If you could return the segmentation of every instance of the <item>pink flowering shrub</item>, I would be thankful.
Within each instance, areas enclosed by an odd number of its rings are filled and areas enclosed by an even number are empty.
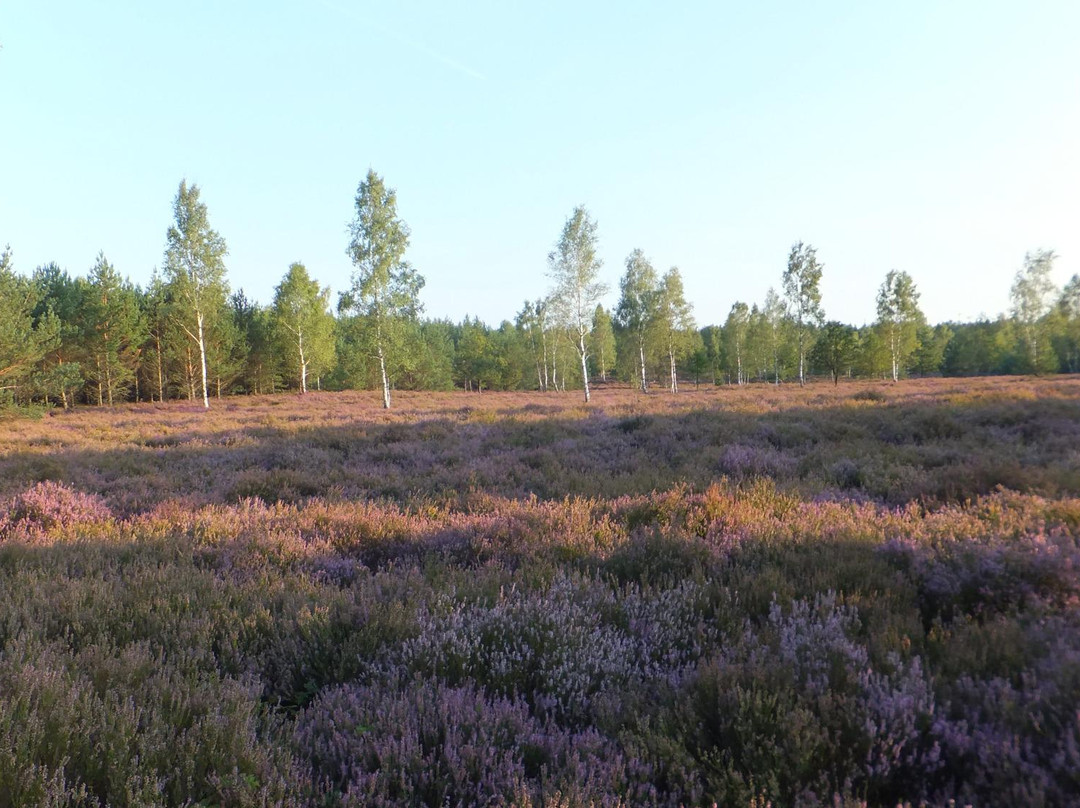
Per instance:
[[[16,537],[34,539],[41,539],[51,535],[76,535],[81,528],[112,520],[110,509],[101,497],[72,489],[61,483],[46,481],[37,483],[11,499],[7,505],[6,512],[0,515],[0,539]]]
[[[0,477],[0,805],[274,805],[769,806],[1073,805],[1080,790],[1080,577],[1080,380],[912,380],[896,385],[704,387],[671,397],[601,386],[588,408],[569,395],[402,393],[388,413],[367,393],[238,398],[208,412],[181,404],[78,410],[39,422],[4,422]]]

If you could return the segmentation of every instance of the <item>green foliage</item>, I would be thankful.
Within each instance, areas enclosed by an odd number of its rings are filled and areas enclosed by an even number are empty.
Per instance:
[[[799,381],[805,383],[806,357],[812,345],[814,327],[823,324],[824,314],[821,304],[820,282],[823,266],[818,263],[815,248],[799,242],[793,246],[789,255],[787,268],[783,275],[783,288],[793,325],[797,352]]]
[[[200,189],[182,179],[173,205],[174,223],[167,231],[167,243],[164,260],[164,269],[170,318],[191,342],[197,354],[199,379],[204,407],[209,408],[208,347],[211,329],[218,327],[223,330],[218,338],[227,338],[228,325],[221,322],[227,308],[226,300],[228,293],[224,261],[227,251],[224,239],[210,227],[206,205],[200,201]],[[191,370],[195,363],[187,361],[188,386],[193,395],[196,380]],[[217,345],[218,361],[224,361],[231,353],[228,346]]]
[[[588,336],[591,331],[595,307],[608,287],[598,279],[602,262],[597,253],[597,225],[590,217],[584,206],[577,206],[567,220],[555,247],[548,255],[549,276],[554,284],[550,297],[554,322],[562,328],[578,355],[585,400],[590,401],[590,393],[587,362],[589,353]]]
[[[622,334],[619,346],[619,365],[630,370],[629,378],[635,378],[642,392],[648,391],[647,355],[651,354],[651,326],[655,318],[659,288],[659,280],[654,269],[642,250],[636,248],[625,260],[626,271],[620,280],[620,297],[615,314],[615,320]]]
[[[614,369],[616,364],[616,343],[612,316],[603,306],[598,304],[594,312],[591,332],[589,338],[590,369],[593,374],[606,382]]]
[[[329,309],[330,287],[320,288],[318,282],[310,278],[303,264],[295,261],[275,290],[271,328],[282,355],[288,358],[286,366],[293,369],[291,375],[302,393],[307,393],[309,375],[318,378],[328,372],[335,360],[334,318]]]
[[[888,348],[893,382],[897,382],[901,374],[907,370],[908,363],[918,344],[918,328],[925,320],[918,306],[919,294],[910,275],[903,271],[890,270],[879,290],[877,301],[878,327]]]
[[[945,354],[947,348],[954,335],[953,329],[947,324],[941,324],[931,327],[925,323],[918,326],[916,338],[917,346],[912,356],[912,371],[923,376],[932,375],[942,372]]]
[[[23,382],[28,379],[37,363],[59,342],[60,322],[50,310],[36,319],[34,315],[35,308],[41,299],[39,290],[33,283],[15,274],[12,264],[10,247],[0,253],[0,388],[3,398],[9,400]]]
[[[724,325],[722,342],[723,346],[724,365],[730,376],[734,378],[736,384],[744,384],[749,378],[751,371],[748,352],[748,341],[751,318],[751,310],[744,302],[736,302],[732,306]]]
[[[88,349],[91,343],[90,325],[87,319],[89,290],[85,282],[71,276],[53,262],[35,269],[31,281],[37,292],[37,303],[33,311],[34,320],[55,334],[49,348],[38,364],[31,379],[31,388],[46,401],[59,402],[65,409],[74,404],[83,390],[86,374],[92,358]]]
[[[399,355],[405,352],[410,327],[422,309],[418,296],[425,280],[403,258],[409,242],[409,228],[396,216],[396,191],[387,188],[379,175],[370,169],[365,179],[360,183],[355,200],[356,215],[350,225],[350,242],[346,251],[352,261],[354,269],[349,290],[341,295],[338,308],[340,312],[358,315],[354,325],[359,327],[360,337],[354,344],[363,347],[368,355],[377,360],[382,387],[384,408],[389,408],[393,363],[407,365],[408,359]]]
[[[135,381],[142,347],[148,336],[147,324],[139,304],[138,291],[120,276],[101,252],[89,274],[88,305],[87,317],[92,330],[90,346],[94,361],[90,364],[91,380],[97,388],[97,403],[111,405],[127,398]]]
[[[280,343],[275,332],[271,310],[260,306],[249,300],[241,289],[229,297],[233,322],[247,349],[238,381],[244,392],[257,394],[273,392],[279,388],[281,380],[282,352]]]
[[[1057,256],[1051,250],[1038,250],[1025,255],[1023,268],[1017,272],[1010,293],[1012,301],[1012,315],[1020,330],[1025,356],[1025,369],[1029,372],[1040,372],[1056,370],[1056,362],[1049,345],[1049,334],[1045,320],[1057,291],[1051,279],[1054,261]]]
[[[816,367],[824,369],[832,376],[834,384],[838,384],[839,377],[851,371],[855,362],[859,345],[857,332],[854,327],[835,321],[828,321],[822,329],[811,353],[811,361]]]
[[[653,320],[649,327],[656,333],[658,344],[662,345],[666,356],[669,379],[669,389],[673,394],[678,392],[677,363],[686,359],[695,347],[699,339],[694,322],[691,305],[686,301],[682,279],[678,269],[673,266],[662,278],[659,286]]]

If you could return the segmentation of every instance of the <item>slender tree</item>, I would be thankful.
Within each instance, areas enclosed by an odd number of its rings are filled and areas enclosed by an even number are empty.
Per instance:
[[[32,375],[32,387],[47,399],[58,399],[65,409],[74,404],[86,381],[86,369],[92,365],[92,348],[94,334],[89,315],[91,309],[89,284],[82,278],[73,278],[54,262],[35,268],[31,280],[36,301],[32,316],[35,328],[50,323],[49,330],[55,329],[55,336]]]
[[[599,303],[594,311],[590,344],[590,352],[592,356],[597,374],[603,382],[608,382],[608,375],[614,364],[615,356],[615,339],[611,314]]]
[[[918,337],[917,330],[924,318],[918,306],[919,294],[910,275],[902,271],[890,270],[878,292],[877,303],[878,325],[889,351],[893,382],[898,382],[901,371],[916,349]]]
[[[1064,333],[1062,337],[1064,345],[1063,358],[1064,367],[1071,372],[1076,372],[1080,367],[1080,275],[1074,274],[1064,287],[1058,303],[1058,308],[1062,316]]]
[[[783,277],[783,287],[794,329],[797,348],[800,386],[805,384],[806,355],[811,346],[815,326],[823,324],[824,314],[821,304],[820,281],[822,273],[822,265],[818,263],[815,248],[800,242],[792,247]]]
[[[588,337],[592,328],[592,320],[595,307],[606,290],[606,285],[599,281],[599,272],[602,262],[596,254],[596,223],[591,220],[584,206],[578,206],[568,219],[554,250],[548,255],[549,275],[554,282],[552,298],[556,321],[564,328],[578,355],[582,376],[585,401],[590,402],[590,392],[587,362],[589,353]]]
[[[550,344],[550,318],[548,314],[548,301],[538,298],[535,302],[526,300],[522,309],[517,315],[515,323],[519,331],[525,335],[525,340],[533,356],[538,382],[538,388],[542,391],[547,391],[552,384],[551,372],[552,368]]]
[[[747,371],[744,366],[748,331],[750,320],[750,309],[746,303],[736,301],[732,306],[722,331],[723,342],[728,362],[732,364],[735,371],[736,383],[740,385],[745,384],[747,380]]]
[[[275,290],[272,322],[280,343],[292,357],[292,365],[296,370],[296,378],[301,394],[307,394],[309,373],[314,370],[319,376],[332,366],[334,359],[334,319],[329,311],[330,289],[311,279],[303,263],[294,262]]]
[[[659,291],[653,325],[664,345],[669,373],[669,389],[671,393],[678,393],[677,359],[681,359],[693,341],[696,334],[691,305],[686,301],[683,284],[679,270],[673,266],[662,278]]]
[[[200,192],[197,184],[189,186],[182,180],[174,204],[174,225],[168,229],[165,256],[165,274],[173,307],[173,318],[197,351],[198,370],[201,376],[201,390],[204,407],[209,409],[209,393],[207,363],[208,348],[207,339],[210,328],[225,309],[228,288],[225,278],[224,258],[227,254],[226,242],[209,224],[206,205],[200,201]]]
[[[168,288],[156,269],[142,299],[143,315],[147,328],[147,338],[145,349],[149,365],[144,361],[144,372],[150,376],[149,380],[150,398],[154,400],[155,390],[158,402],[164,401],[167,396],[167,379],[170,356],[168,347],[171,325],[169,314]]]
[[[1049,311],[1057,290],[1051,278],[1054,261],[1057,257],[1053,251],[1039,250],[1025,255],[1023,268],[1017,272],[1011,291],[1013,317],[1020,329],[1026,348],[1031,369],[1037,372],[1049,368],[1048,353],[1042,320]]]
[[[615,321],[632,342],[637,361],[640,390],[648,393],[646,356],[651,324],[654,318],[659,290],[659,282],[654,269],[642,250],[636,249],[625,259],[626,270],[620,281],[620,298],[615,315]]]
[[[32,374],[35,365],[59,342],[60,320],[48,309],[42,317],[34,317],[34,310],[40,299],[40,294],[35,284],[14,272],[10,247],[6,247],[0,254],[0,389],[11,393]]]
[[[396,214],[396,192],[386,187],[382,178],[370,169],[366,177],[359,185],[355,200],[356,214],[350,226],[351,239],[347,250],[354,267],[351,288],[340,299],[339,310],[354,313],[360,316],[367,331],[368,342],[378,363],[383,395],[383,406],[388,409],[391,405],[389,364],[395,351],[401,350],[407,340],[409,327],[423,309],[418,297],[425,280],[403,259],[409,240],[409,228]]]
[[[789,357],[790,341],[789,336],[791,323],[784,302],[774,289],[770,288],[767,293],[761,314],[764,339],[767,347],[767,358],[772,367],[774,385],[779,385],[784,374],[784,368]]]
[[[242,336],[247,349],[240,378],[240,385],[246,392],[256,394],[274,392],[280,384],[282,353],[291,354],[287,347],[282,352],[280,326],[274,322],[275,318],[271,308],[260,306],[247,298],[242,289],[232,293],[229,300],[233,321],[237,330]]]
[[[138,294],[128,281],[124,280],[101,252],[89,274],[89,315],[93,331],[94,363],[99,405],[107,403],[111,408],[118,397],[125,396],[135,381],[142,348],[148,334],[146,322],[139,305]]]

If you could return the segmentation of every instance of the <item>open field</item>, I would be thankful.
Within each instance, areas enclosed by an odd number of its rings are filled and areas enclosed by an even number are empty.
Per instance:
[[[1080,788],[1080,380],[1011,378],[689,390],[676,396],[600,387],[587,407],[576,393],[397,393],[395,410],[383,411],[374,392],[226,399],[208,413],[185,403],[84,410],[0,426],[0,805],[696,805],[767,806],[943,804],[1075,806]]]

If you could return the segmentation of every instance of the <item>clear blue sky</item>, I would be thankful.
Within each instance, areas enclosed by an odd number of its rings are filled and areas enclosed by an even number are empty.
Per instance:
[[[199,184],[213,225],[227,240],[229,282],[265,303],[290,262],[300,260],[336,293],[347,286],[351,267],[344,252],[356,186],[371,166],[398,192],[400,214],[413,230],[409,259],[428,281],[422,296],[429,316],[459,318],[469,312],[495,325],[547,290],[546,257],[574,205],[584,203],[598,222],[605,277],[614,295],[627,253],[640,246],[660,270],[679,265],[700,324],[722,322],[733,301],[761,302],[770,284],[778,286],[790,246],[799,239],[815,245],[825,266],[822,288],[827,316],[855,323],[873,320],[875,292],[889,268],[911,273],[931,321],[993,315],[1008,308],[1008,289],[1026,250],[1057,250],[1056,282],[1080,272],[1080,1],[696,2],[692,4],[476,1],[461,11],[444,2],[356,3],[345,0],[138,2],[3,0],[0,10],[0,245],[10,241],[18,270],[54,260],[74,274],[85,274],[100,249],[131,279],[144,284],[161,259],[179,179]]]

